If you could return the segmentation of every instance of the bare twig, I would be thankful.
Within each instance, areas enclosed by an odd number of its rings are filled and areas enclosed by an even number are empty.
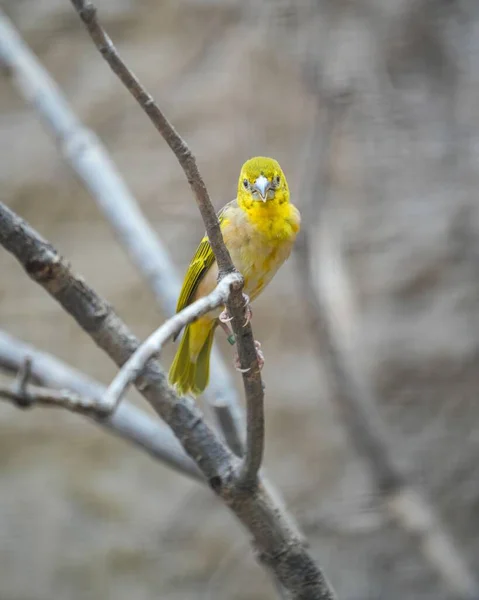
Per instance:
[[[330,145],[346,108],[344,96],[337,101],[333,98],[326,102],[322,122],[319,114],[309,148],[305,151],[304,176],[305,188],[302,195],[306,200],[305,212],[310,217],[305,220],[310,226],[303,231],[303,240],[296,253],[309,311],[309,318],[315,333],[318,349],[335,403],[354,448],[363,458],[382,497],[386,508],[401,528],[417,539],[425,558],[446,584],[459,598],[468,599],[479,597],[479,585],[454,541],[446,531],[435,509],[418,488],[411,483],[408,475],[391,453],[384,424],[374,409],[377,403],[365,377],[356,370],[342,350],[334,331],[335,306],[343,305],[347,298],[331,297],[333,286],[324,284],[321,277],[335,257],[330,228],[321,227],[321,249],[318,261],[313,258],[310,229],[314,226],[318,227],[328,200],[331,149]],[[311,264],[316,269],[315,278],[319,283],[313,287]],[[337,278],[341,270],[336,263],[334,271]],[[346,294],[347,284],[341,286],[341,294]]]
[[[26,369],[19,371],[19,376],[20,382],[15,381],[9,386],[0,384],[0,397],[10,401],[17,406],[21,408],[29,408],[34,405],[61,408],[87,415],[94,414],[102,415],[102,404],[90,398],[84,397],[68,390],[57,390],[28,385],[28,376],[25,376]],[[24,364],[30,364],[28,357]]]
[[[246,441],[245,455],[238,478],[237,485],[242,488],[254,488],[258,482],[258,474],[263,460],[265,432],[264,415],[264,390],[250,324],[243,328],[243,315],[244,311],[243,304],[238,305],[238,298],[231,294],[230,301],[227,305],[231,316],[233,316],[232,325],[236,340],[241,369],[243,370],[243,381],[247,406]]]
[[[237,460],[208,426],[196,404],[188,398],[179,398],[168,385],[166,375],[158,363],[150,359],[136,384],[137,388],[172,429],[186,451],[195,462],[212,488],[251,534],[261,559],[296,600],[332,600],[335,596],[330,586],[308,552],[302,539],[290,517],[260,484],[252,494],[237,487],[236,475]],[[120,367],[140,346],[138,341],[105,301],[79,277],[75,276],[51,245],[43,239],[12,211],[0,202],[0,244],[15,256],[30,277],[44,288],[77,322],[84,330]]]
[[[159,357],[165,343],[177,334],[188,324],[214,309],[225,304],[234,285],[241,285],[241,276],[237,273],[230,273],[224,277],[210,294],[196,301],[169,319],[144,341],[123,366],[111,383],[105,395],[104,402],[110,412],[115,409],[129,386],[140,376],[149,360],[154,356]]]
[[[88,0],[71,0],[96,46],[111,68],[137,101],[174,153],[181,166],[192,189],[205,226],[208,237],[218,265],[220,279],[227,273],[236,271],[224,242],[218,220],[212,204],[205,184],[198,170],[195,158],[185,142],[175,130],[153,99],[123,62],[110,39],[98,21],[96,7]],[[257,483],[257,476],[262,461],[264,445],[264,391],[251,326],[242,327],[245,320],[245,305],[242,293],[242,285],[231,293],[227,306],[230,314],[233,318],[232,325],[237,344],[240,364],[243,374],[247,408],[247,436],[245,457],[237,484],[242,487],[254,487]]]
[[[28,382],[31,377],[32,367],[32,360],[30,356],[27,356],[24,361],[20,368],[16,379],[14,383],[13,389],[16,394],[18,398],[18,403],[21,404],[22,400],[22,396],[25,403],[25,407],[28,403],[26,386]]]
[[[133,262],[146,279],[166,314],[170,315],[175,313],[177,299],[180,289],[180,281],[170,257],[153,229],[149,224],[105,148],[94,132],[84,127],[72,110],[55,82],[22,40],[9,20],[0,9],[0,62],[7,66],[19,91],[38,113],[55,137],[65,158],[77,173],[114,229],[119,239]],[[211,374],[210,383],[204,395],[216,416],[228,444],[236,455],[241,456],[244,448],[243,439],[244,420],[237,392],[229,371],[217,348],[214,344],[211,356]]]
[[[445,529],[435,509],[419,489],[411,484],[408,475],[391,454],[384,426],[378,415],[372,408],[374,401],[371,391],[348,364],[336,346],[328,319],[328,309],[324,299],[318,298],[313,288],[306,291],[311,308],[310,319],[316,330],[318,347],[336,406],[355,449],[363,458],[381,495],[385,507],[400,527],[419,541],[419,546],[428,562],[446,584],[461,599],[479,598],[479,585],[457,545]]]
[[[142,449],[154,458],[163,462],[177,471],[204,482],[203,476],[194,463],[185,453],[177,439],[164,423],[155,421],[141,410],[124,400],[115,413],[107,417],[96,414],[88,414],[97,424]],[[84,400],[89,399],[97,405],[101,403],[106,389],[98,383],[58,359],[31,346],[0,330],[0,370],[5,370],[14,374],[19,372],[27,359],[31,360],[31,380],[43,387],[68,390]]]
[[[46,407],[63,408],[75,412],[87,415],[100,412],[98,403],[91,399],[80,396],[68,390],[55,390],[33,386],[29,386],[28,390],[21,392],[13,386],[8,387],[0,384],[0,397],[10,401],[17,406],[21,408],[29,408],[35,405]]]
[[[468,600],[477,600],[479,596],[479,584],[475,576],[454,540],[446,530],[437,512],[419,488],[406,483],[392,494],[387,495],[385,499],[386,505],[390,513],[405,531],[418,541],[422,553],[427,561],[457,598]]]
[[[97,19],[97,10],[93,3],[88,0],[70,0],[86,27],[94,43],[110,67],[137,101],[166,142],[175,155],[184,171],[195,197],[208,233],[209,240],[217,261],[220,273],[224,274],[235,270],[230,255],[223,242],[218,219],[211,203],[207,189],[197,167],[195,158],[186,144],[160,109],[152,97],[144,88],[136,77],[127,67],[119,55],[110,38]]]

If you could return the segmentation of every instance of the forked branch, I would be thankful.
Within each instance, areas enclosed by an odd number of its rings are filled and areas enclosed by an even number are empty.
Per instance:
[[[159,363],[152,359],[146,365],[141,377],[136,380],[136,387],[170,427],[212,488],[250,533],[260,557],[295,600],[333,600],[335,596],[327,581],[307,550],[301,536],[288,514],[261,484],[253,493],[237,487],[236,474],[239,462],[208,426],[195,403],[186,398],[178,397],[168,385],[166,376]],[[106,302],[79,277],[75,275],[54,248],[6,206],[0,203],[0,244],[15,256],[30,277],[42,286],[77,322],[90,337],[121,367],[139,347],[139,342]]]
[[[181,283],[171,258],[158,236],[143,214],[137,201],[98,136],[81,122],[56,83],[22,39],[4,13],[0,9],[0,61],[20,94],[32,107],[54,137],[62,156],[74,170],[114,230],[120,243],[124,248],[135,266],[148,283],[164,313],[169,316],[175,313]],[[210,362],[211,376],[204,398],[214,413],[229,446],[237,456],[242,456],[244,449],[244,421],[238,394],[220,351],[213,344]]]
[[[23,409],[30,408],[35,405],[40,405],[46,407],[63,408],[75,412],[87,415],[95,414],[100,415],[102,412],[102,404],[91,398],[81,396],[68,390],[57,390],[31,385],[29,381],[31,374],[31,359],[27,357],[22,367],[19,371],[16,380],[10,385],[6,385],[0,384],[0,397],[11,402],[16,406]]]
[[[0,370],[17,375],[28,361],[31,372],[31,382],[38,387],[28,386],[29,396],[26,401],[18,393],[18,386],[14,387],[8,386],[5,396],[23,408],[41,406],[58,406],[84,415],[106,430],[138,447],[157,460],[185,475],[205,483],[204,477],[195,464],[186,454],[169,427],[161,421],[156,420],[125,399],[115,412],[108,417],[104,417],[104,411],[95,409],[101,406],[106,389],[100,384],[55,357],[37,349],[0,330]]]
[[[165,343],[176,335],[188,324],[214,309],[224,305],[234,287],[242,284],[241,276],[234,272],[228,274],[220,281],[215,289],[208,295],[196,301],[169,319],[147,338],[123,366],[111,383],[105,395],[104,402],[109,412],[115,410],[128,387],[140,376],[149,360],[155,356],[159,359],[162,350]]]

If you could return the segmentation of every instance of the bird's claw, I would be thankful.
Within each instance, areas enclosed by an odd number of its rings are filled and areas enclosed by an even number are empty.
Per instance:
[[[246,306],[245,317],[245,321],[243,325],[243,327],[246,327],[250,322],[252,318],[252,310],[249,304]]]
[[[261,349],[261,343],[255,339],[254,344],[255,346],[259,370],[262,370],[263,367],[265,362],[264,354]]]
[[[252,310],[250,304],[250,299],[248,295],[243,293],[244,305],[245,309],[246,317],[243,327],[246,327],[250,323],[252,316]],[[219,320],[221,324],[226,324],[232,321],[233,317],[229,313],[226,307],[219,316]]]
[[[264,355],[261,349],[261,343],[256,340],[254,342],[259,371],[263,368],[265,362]],[[241,368],[240,360],[238,354],[235,355],[234,363],[235,369],[241,373],[246,373],[250,371],[251,367],[245,369]]]
[[[221,323],[226,324],[232,321],[233,317],[229,315],[229,313],[227,309],[225,308],[221,313],[219,316],[219,319]]]
[[[250,322],[252,318],[253,312],[252,314],[252,309],[250,305],[250,299],[248,295],[244,293],[243,294],[244,303],[245,309],[245,316],[246,318],[243,327],[246,327]]]

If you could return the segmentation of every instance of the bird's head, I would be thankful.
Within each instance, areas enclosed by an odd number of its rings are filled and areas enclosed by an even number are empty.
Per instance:
[[[257,202],[266,205],[271,202],[282,204],[289,201],[289,190],[287,182],[283,172],[278,162],[272,158],[262,157],[254,157],[245,162],[241,170],[238,185],[238,201],[240,205],[248,207]]]

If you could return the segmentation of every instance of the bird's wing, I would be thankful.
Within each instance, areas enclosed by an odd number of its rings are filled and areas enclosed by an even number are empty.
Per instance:
[[[214,255],[210,245],[208,237],[205,235],[201,241],[191,261],[185,276],[176,307],[176,312],[180,311],[191,303],[199,283],[204,276],[215,261]],[[235,200],[224,206],[218,214],[220,226],[224,223],[228,209],[237,204]]]

